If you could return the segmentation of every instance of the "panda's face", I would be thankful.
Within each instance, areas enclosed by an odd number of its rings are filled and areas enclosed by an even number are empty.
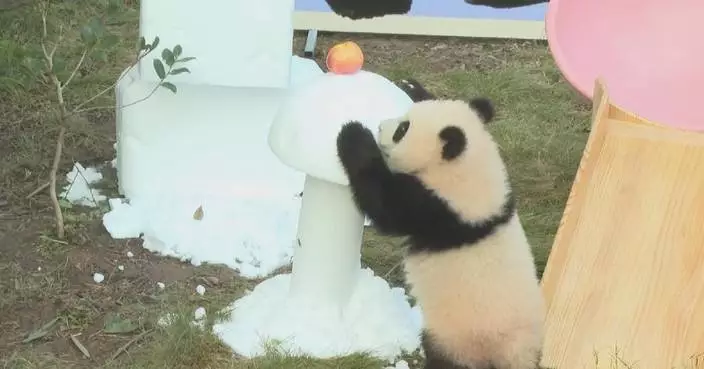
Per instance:
[[[417,173],[435,166],[454,161],[467,154],[468,149],[471,145],[469,137],[483,137],[483,121],[470,105],[461,101],[439,100],[429,100],[413,104],[406,115],[399,118],[385,121],[379,124],[378,141],[387,163],[393,171],[407,173]]]

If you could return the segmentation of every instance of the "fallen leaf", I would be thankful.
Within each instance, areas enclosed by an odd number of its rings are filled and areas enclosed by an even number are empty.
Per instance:
[[[74,344],[83,354],[86,358],[90,358],[90,354],[83,344],[77,339],[75,335],[71,335],[70,338],[71,340]]]
[[[209,276],[207,277],[203,277],[202,280],[208,285],[212,287],[220,284],[220,282],[218,278],[213,276]]]
[[[111,314],[106,318],[103,331],[110,334],[123,334],[133,332],[139,327],[129,319],[123,318],[116,314]]]
[[[202,220],[204,213],[202,206],[199,206],[195,211],[193,215],[193,219],[198,220]]]
[[[47,335],[56,323],[57,323],[60,318],[56,317],[38,329],[30,333],[21,343],[28,343],[41,338]]]

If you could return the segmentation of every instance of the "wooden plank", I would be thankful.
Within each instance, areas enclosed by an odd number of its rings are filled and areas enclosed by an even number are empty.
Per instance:
[[[704,358],[699,357],[696,366],[693,358],[704,353],[704,134],[676,130],[652,122],[648,122],[609,104],[607,93],[598,87],[595,102],[594,124],[543,278],[543,289],[548,306],[543,366],[554,368],[595,368],[595,352],[600,356],[600,368],[611,368],[609,356],[617,349],[621,360],[640,369],[704,368]]]

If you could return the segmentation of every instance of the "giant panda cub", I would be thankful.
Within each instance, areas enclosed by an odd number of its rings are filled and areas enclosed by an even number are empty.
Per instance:
[[[530,247],[517,214],[505,166],[496,143],[485,127],[494,118],[494,107],[488,99],[476,98],[466,101],[436,99],[416,81],[402,81],[401,86],[414,101],[406,115],[380,124],[377,143],[372,133],[358,122],[352,121],[343,126],[337,138],[338,156],[347,174],[356,204],[369,217],[380,232],[392,235],[407,236],[409,248],[404,261],[407,281],[411,293],[421,305],[424,321],[422,344],[426,358],[425,369],[533,369],[539,367],[543,334],[544,304]]]

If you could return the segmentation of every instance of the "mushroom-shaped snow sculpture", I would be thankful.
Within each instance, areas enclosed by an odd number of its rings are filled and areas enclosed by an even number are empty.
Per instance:
[[[284,163],[306,174],[298,228],[298,244],[294,252],[291,294],[313,294],[310,296],[325,296],[343,306],[354,288],[355,278],[360,267],[360,247],[362,239],[364,217],[354,204],[346,175],[337,157],[336,138],[343,124],[353,120],[360,122],[375,132],[381,120],[402,116],[412,103],[409,97],[386,78],[372,72],[360,71],[354,74],[326,74],[298,91],[285,101],[270,130],[269,143],[276,156]]]
[[[402,288],[389,288],[388,283],[360,265],[364,217],[354,203],[348,180],[337,156],[336,139],[342,125],[352,120],[360,122],[375,132],[381,121],[403,115],[412,103],[411,99],[389,80],[377,74],[361,70],[356,72],[337,74],[330,72],[292,90],[280,107],[269,133],[269,145],[277,157],[285,164],[306,174],[291,274],[279,275],[261,283],[249,294],[232,304],[231,322],[215,326],[216,332],[241,355],[254,356],[262,353],[262,340],[279,340],[288,350],[318,357],[329,357],[365,351],[390,360],[404,351],[411,352],[418,348],[421,325],[417,309],[411,307]]]

